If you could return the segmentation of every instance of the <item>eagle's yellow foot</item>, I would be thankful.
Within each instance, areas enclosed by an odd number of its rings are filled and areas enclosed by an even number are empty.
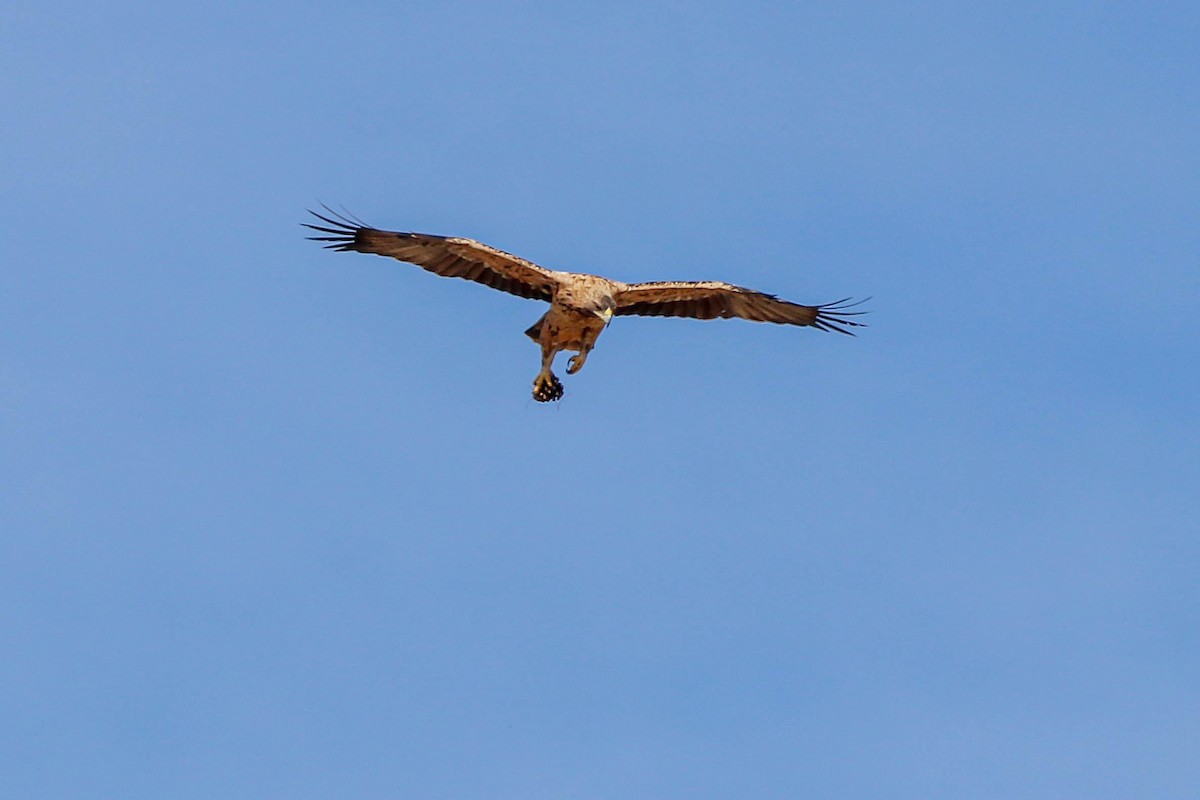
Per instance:
[[[540,374],[534,381],[533,398],[539,402],[545,402],[556,401],[562,398],[564,391],[561,381],[551,373],[544,375]]]
[[[586,359],[586,355],[582,354],[576,354],[578,355],[571,356],[568,361],[567,374],[574,374],[581,369]]]

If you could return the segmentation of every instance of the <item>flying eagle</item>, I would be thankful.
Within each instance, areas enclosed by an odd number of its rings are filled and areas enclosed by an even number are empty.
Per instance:
[[[533,384],[533,398],[542,403],[562,398],[564,386],[551,370],[556,354],[565,350],[577,353],[569,359],[567,374],[577,373],[583,366],[596,341],[613,316],[631,315],[689,317],[698,319],[733,318],[805,326],[852,335],[851,327],[865,327],[851,318],[866,312],[848,310],[857,305],[849,299],[813,306],[795,304],[764,293],[717,281],[667,281],[629,284],[594,275],[551,270],[472,239],[407,232],[393,232],[374,229],[324,207],[329,216],[310,211],[322,224],[301,224],[324,235],[308,237],[334,250],[377,254],[412,263],[441,276],[469,279],[517,296],[550,302],[550,309],[524,333],[542,348],[542,366]]]

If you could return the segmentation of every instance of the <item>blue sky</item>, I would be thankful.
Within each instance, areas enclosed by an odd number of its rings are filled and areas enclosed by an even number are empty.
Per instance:
[[[1200,787],[1200,402],[1200,147],[1200,11],[1186,3],[627,3],[15,4],[2,13],[0,317],[0,787],[12,798],[1195,797]],[[618,318],[557,406],[529,399],[538,351],[521,335],[540,305],[375,257],[326,253],[303,239],[304,209],[324,200],[382,227],[471,236],[548,265],[628,279],[719,278],[809,303],[870,294],[870,328],[857,338],[741,322]]]

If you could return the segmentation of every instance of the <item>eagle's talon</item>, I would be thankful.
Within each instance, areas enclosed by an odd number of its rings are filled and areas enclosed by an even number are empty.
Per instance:
[[[583,367],[588,355],[588,351],[584,350],[569,358],[567,373],[570,374],[574,374],[580,370]]]
[[[534,382],[533,397],[537,402],[548,402],[560,400],[564,393],[564,388],[560,380],[551,373],[547,378],[538,377]]]

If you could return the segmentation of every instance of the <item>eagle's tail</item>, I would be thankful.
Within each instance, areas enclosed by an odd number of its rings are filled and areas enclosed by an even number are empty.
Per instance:
[[[525,335],[532,339],[535,342],[540,343],[542,328],[546,318],[546,315],[542,315],[530,328],[525,331]]]

